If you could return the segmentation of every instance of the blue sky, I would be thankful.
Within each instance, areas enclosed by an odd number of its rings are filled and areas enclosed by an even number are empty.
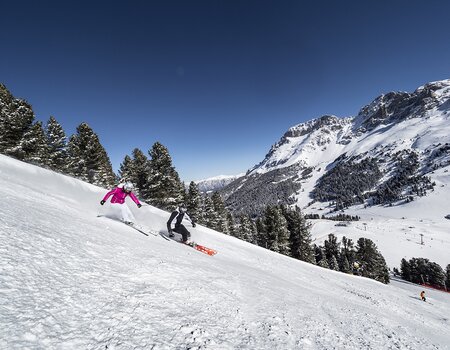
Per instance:
[[[91,125],[98,134],[116,170],[126,154],[136,147],[146,152],[156,140],[167,146],[181,178],[186,181],[218,175],[243,172],[263,159],[270,147],[291,126],[325,114],[344,116],[355,115],[361,107],[382,93],[393,90],[411,91],[425,82],[450,78],[450,26],[448,22],[450,3],[443,1],[392,0],[388,1],[236,1],[63,1],[15,1],[1,3],[0,20],[0,80],[18,97],[23,97],[31,103],[39,120],[46,121],[50,115],[56,116],[69,136],[83,120]]]

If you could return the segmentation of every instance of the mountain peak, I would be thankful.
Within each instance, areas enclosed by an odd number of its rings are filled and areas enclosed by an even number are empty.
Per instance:
[[[416,91],[424,89],[429,89],[433,91],[435,91],[445,89],[450,87],[450,79],[445,79],[443,80],[435,81],[427,83],[422,86],[418,87]]]
[[[355,118],[355,128],[364,131],[369,131],[382,124],[387,124],[399,122],[409,118],[423,117],[431,110],[446,102],[450,96],[450,79],[428,83],[418,88],[413,93],[403,92],[390,92],[381,95],[369,104],[363,107]]]
[[[358,163],[367,158],[369,166],[378,169],[383,176],[375,182],[369,190],[376,190],[384,185],[409,162],[414,176],[423,180],[423,187],[429,186],[425,179],[426,175],[433,170],[447,166],[450,162],[450,148],[448,144],[448,120],[450,116],[450,79],[425,84],[412,92],[389,92],[381,95],[362,108],[356,117],[339,118],[334,115],[325,115],[294,126],[288,129],[276,144],[272,146],[262,162],[253,168],[233,186],[224,190],[225,196],[230,198],[227,203],[239,209],[244,207],[241,202],[250,202],[254,207],[255,191],[259,192],[258,199],[262,204],[258,210],[270,201],[288,203],[295,202],[300,206],[305,206],[313,199],[310,195],[318,182],[335,167],[337,158],[349,164],[348,168],[361,166]],[[411,193],[411,188],[399,187],[399,195],[395,198],[400,198],[407,193]],[[260,181],[257,190],[250,184]],[[284,193],[274,198],[271,193]],[[415,186],[416,193],[422,193]],[[252,181],[245,181],[252,176]]]
[[[292,137],[298,137],[307,134],[324,127],[340,127],[342,124],[342,118],[338,118],[337,116],[333,115],[323,115],[323,116],[311,120],[304,123],[301,123],[290,128],[288,130],[284,135],[283,138]]]

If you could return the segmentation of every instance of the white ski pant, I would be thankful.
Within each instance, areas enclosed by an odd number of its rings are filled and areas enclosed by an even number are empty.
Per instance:
[[[134,222],[135,220],[135,219],[131,211],[127,205],[127,204],[123,203],[125,204],[120,205],[121,214],[123,221]]]
[[[131,222],[135,222],[135,220],[134,216],[129,208],[126,203],[122,204],[115,203],[111,203],[110,207],[113,215],[123,221]]]

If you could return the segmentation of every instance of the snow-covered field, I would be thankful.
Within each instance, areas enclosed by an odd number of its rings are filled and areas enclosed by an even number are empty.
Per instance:
[[[436,170],[431,176],[432,180],[436,182],[435,190],[424,197],[418,197],[412,202],[405,204],[391,207],[385,206],[376,206],[365,209],[361,206],[355,206],[345,211],[346,214],[361,216],[361,221],[351,222],[348,227],[342,227],[336,226],[336,222],[325,220],[312,220],[312,236],[315,243],[320,244],[331,232],[341,239],[343,235],[356,241],[359,237],[367,237],[374,241],[385,258],[389,267],[399,267],[402,258],[409,259],[413,257],[427,258],[441,265],[444,269],[450,262],[450,220],[444,217],[450,213],[450,166]],[[324,204],[316,203],[314,209],[309,211],[327,215],[336,215],[336,213],[328,213]]]
[[[450,294],[428,290],[429,304],[418,299],[420,287],[396,281],[387,286],[371,280],[331,271],[288,258],[199,226],[191,231],[197,243],[216,248],[220,253],[210,257],[178,243],[153,236],[147,237],[118,222],[96,216],[106,209],[98,204],[105,190],[0,155],[0,349],[450,349]],[[168,214],[149,206],[139,208],[129,205],[140,223],[158,231],[164,230]]]

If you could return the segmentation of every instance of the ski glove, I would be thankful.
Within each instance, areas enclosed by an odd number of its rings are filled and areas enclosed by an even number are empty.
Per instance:
[[[140,208],[141,208],[142,205],[141,204],[137,204],[137,207]]]
[[[101,200],[100,204],[103,205],[104,205],[105,201],[103,200]]]
[[[195,229],[196,225],[195,222],[192,222],[192,227],[194,227]]]

